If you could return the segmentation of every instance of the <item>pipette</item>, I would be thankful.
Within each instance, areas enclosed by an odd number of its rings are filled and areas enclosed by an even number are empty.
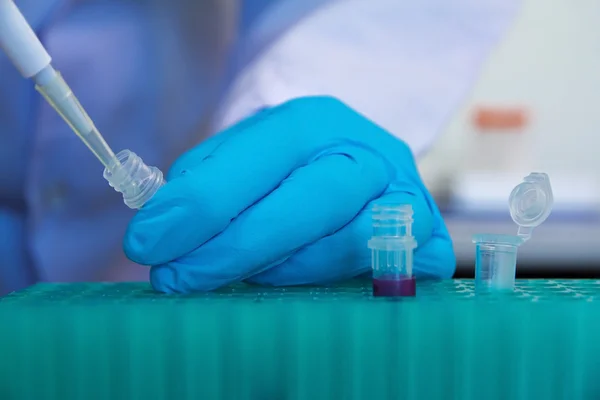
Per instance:
[[[115,155],[98,130],[60,73],[51,66],[52,59],[18,8],[12,0],[0,0],[0,46],[23,77],[34,80],[36,88],[99,160],[104,167],[104,177],[115,190],[122,193],[125,204],[134,209],[141,208],[156,192],[164,184],[163,173],[155,167],[146,166],[138,155],[128,150],[124,150]]]

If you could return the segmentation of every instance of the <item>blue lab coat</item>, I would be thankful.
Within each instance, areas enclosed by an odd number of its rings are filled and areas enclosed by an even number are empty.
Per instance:
[[[497,43],[518,10],[518,0],[424,0],[420,1],[376,0],[247,0],[236,3],[217,0],[190,2],[151,0],[15,0],[53,57],[53,65],[60,70],[114,151],[130,148],[148,163],[166,171],[171,162],[186,149],[264,106],[275,105],[298,96],[324,94],[339,98],[408,143],[417,157],[425,152],[471,88],[491,48]],[[113,280],[147,279],[147,268],[128,262],[120,244],[128,221],[133,214],[102,178],[102,166],[34,89],[31,82],[20,77],[4,55],[0,54],[0,294],[40,281]]]

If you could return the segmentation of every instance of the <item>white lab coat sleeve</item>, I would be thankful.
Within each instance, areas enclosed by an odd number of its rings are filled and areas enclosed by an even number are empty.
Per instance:
[[[294,98],[311,95],[330,95],[336,97],[406,142],[418,157],[428,149],[453,113],[463,102],[474,84],[489,52],[510,26],[519,8],[520,0],[424,0],[414,1],[392,0],[328,0],[292,24],[275,38],[260,38],[272,26],[289,17],[289,13],[303,0],[287,0],[288,10],[285,5],[273,8],[257,25],[254,36],[250,33],[248,43],[269,42],[252,60],[240,70],[231,85],[216,121],[216,130],[224,128],[263,107],[276,105]]]

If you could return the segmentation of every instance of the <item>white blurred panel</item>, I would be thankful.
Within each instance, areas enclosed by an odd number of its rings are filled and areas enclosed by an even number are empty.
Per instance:
[[[453,191],[451,204],[458,213],[448,218],[448,224],[453,235],[460,261],[473,262],[470,235],[499,228],[498,214],[508,215],[507,201],[511,188],[531,171],[548,172],[554,187],[556,200],[555,216],[573,214],[574,218],[564,217],[560,222],[549,220],[523,250],[523,263],[546,263],[550,260],[576,263],[600,263],[600,224],[592,214],[600,208],[600,158],[597,154],[600,145],[600,0],[525,0],[521,13],[513,28],[491,58],[471,96],[462,109],[458,111],[441,140],[429,155],[419,163],[423,178],[434,193]],[[480,135],[473,124],[473,110],[481,106],[524,107],[530,111],[530,123],[519,133],[498,132]],[[503,233],[511,233],[513,227],[510,219],[501,223]],[[581,218],[582,213],[590,213],[591,217]]]

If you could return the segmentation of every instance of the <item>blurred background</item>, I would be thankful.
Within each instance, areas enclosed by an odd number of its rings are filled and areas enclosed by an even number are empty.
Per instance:
[[[325,4],[325,0],[216,0],[167,2],[163,0],[55,0],[39,3],[32,0],[17,1],[38,31],[60,69],[114,150],[132,148],[148,163],[165,171],[180,154],[220,128],[267,104],[278,104],[289,97],[320,93],[337,96],[393,132],[401,132],[412,111],[398,104],[399,93],[420,94],[425,99],[443,99],[445,85],[404,85],[402,80],[388,77],[423,72],[422,82],[440,81],[454,84],[443,65],[467,64],[469,51],[444,54],[444,35],[463,30],[472,36],[456,34],[448,44],[469,38],[486,39],[501,24],[492,17],[508,13],[505,0],[462,0],[452,4],[439,0],[422,3],[381,0],[381,10],[396,9],[397,16],[373,11],[374,23],[359,25],[362,36],[347,21],[358,14],[350,8],[363,5],[362,12],[372,11],[360,0],[330,3],[351,5],[344,10],[320,14],[314,23],[296,26],[309,36],[287,35],[288,28]],[[600,114],[595,110],[600,102],[600,0],[522,0],[516,19],[487,62],[469,96],[446,123],[442,136],[420,162],[421,173],[443,212],[455,244],[459,277],[474,274],[474,246],[470,239],[477,233],[517,233],[509,214],[508,199],[511,190],[531,172],[548,172],[556,199],[552,215],[519,250],[519,276],[583,277],[600,274],[600,160],[595,153],[600,144]],[[122,250],[122,238],[132,214],[101,176],[98,162],[1,53],[0,58],[0,171],[7,172],[0,177],[0,294],[38,281],[147,280],[148,270],[127,260]],[[385,71],[380,82],[367,85],[355,79],[365,71]],[[440,121],[428,114],[434,128],[413,131],[432,136]],[[376,63],[363,55],[371,46],[378,57]],[[409,54],[416,62],[406,64],[404,58],[386,55]],[[393,36],[396,26],[406,27],[406,35]]]
[[[508,207],[508,197],[513,187],[532,171],[548,173],[554,190],[555,204],[553,213],[543,225],[534,231],[532,240],[519,249],[519,271],[521,276],[580,276],[600,273],[600,192],[598,186],[600,171],[600,158],[596,155],[600,144],[600,114],[597,110],[600,99],[600,29],[597,22],[600,12],[600,1],[526,0],[514,26],[490,59],[469,99],[455,115],[435,147],[420,163],[423,177],[442,208],[455,243],[459,264],[458,274],[465,277],[473,273],[474,248],[470,237],[475,233],[515,233],[517,228],[510,218]]]

